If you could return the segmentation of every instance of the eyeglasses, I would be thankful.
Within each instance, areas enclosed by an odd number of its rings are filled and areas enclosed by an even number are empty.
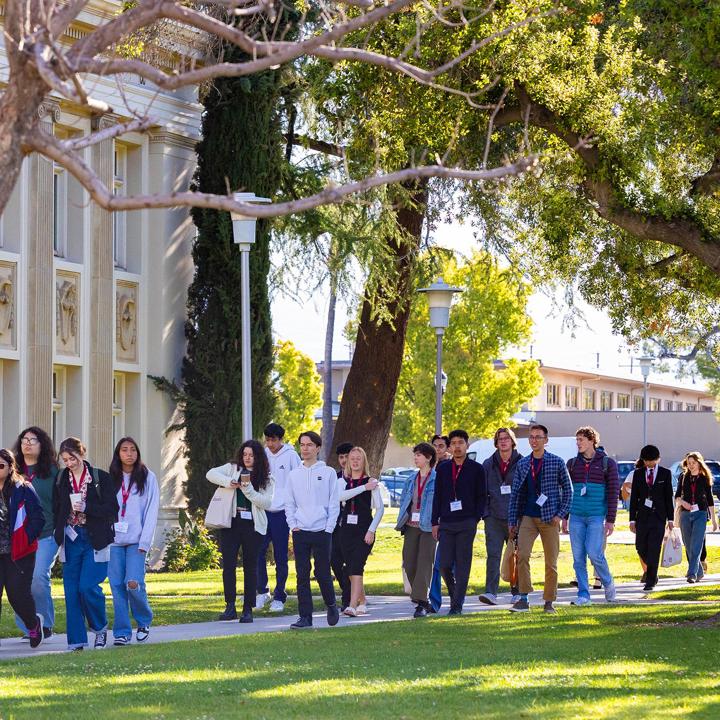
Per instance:
[[[21,443],[24,444],[34,445],[39,443],[40,441],[36,438],[32,437],[24,437],[21,439]]]
[[[546,439],[547,436],[543,435],[529,435],[529,440],[539,441],[542,440]]]

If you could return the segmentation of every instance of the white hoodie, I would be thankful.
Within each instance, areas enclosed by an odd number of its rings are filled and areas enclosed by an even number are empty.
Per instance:
[[[309,467],[301,465],[290,472],[287,478],[285,497],[285,508],[287,523],[291,530],[297,528],[307,531],[324,531],[332,534],[339,512],[338,478],[335,470],[320,460]]]
[[[301,465],[301,461],[299,456],[290,444],[284,444],[274,455],[266,446],[265,451],[270,467],[270,473],[273,477],[275,482],[275,490],[271,507],[269,508],[269,512],[278,512],[283,510],[285,503],[285,490],[288,476],[291,471]]]

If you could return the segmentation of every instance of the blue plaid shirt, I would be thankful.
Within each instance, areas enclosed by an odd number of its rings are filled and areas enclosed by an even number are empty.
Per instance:
[[[548,497],[540,509],[542,521],[548,523],[556,516],[563,518],[568,517],[573,495],[573,487],[564,461],[558,456],[545,451],[543,458],[543,462],[540,480],[540,492]],[[512,492],[509,505],[508,516],[508,525],[512,527],[518,526],[526,504],[528,488],[527,479],[530,472],[530,464],[533,456],[531,454],[520,459],[516,466],[512,484]]]

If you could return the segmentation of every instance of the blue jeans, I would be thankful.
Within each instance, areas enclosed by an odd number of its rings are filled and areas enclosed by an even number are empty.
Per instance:
[[[97,561],[86,530],[81,527],[76,527],[77,536],[73,542],[66,535],[64,539],[65,562],[63,568],[63,580],[65,595],[67,622],[67,642],[70,649],[88,645],[86,621],[92,631],[97,633],[107,629],[107,619],[104,594],[100,586],[107,576],[108,561]]]
[[[54,606],[51,594],[51,570],[58,556],[59,548],[52,535],[38,541],[38,549],[35,556],[35,566],[31,586],[31,593],[35,602],[37,613],[43,615],[43,626],[52,629],[54,625]],[[27,635],[27,628],[16,613],[15,620],[17,626],[23,634]]]
[[[286,586],[288,575],[288,555],[289,531],[284,510],[274,512],[267,511],[268,526],[266,534],[262,538],[259,550],[257,569],[257,594],[263,594],[269,592],[266,558],[267,550],[272,541],[273,551],[275,563],[276,582],[273,594],[273,599],[284,603],[287,599]]]
[[[429,601],[432,608],[437,612],[442,607],[442,579],[440,571],[440,558],[438,549],[436,548],[435,558],[430,588],[429,591]]]
[[[680,527],[683,542],[686,548],[688,559],[688,568],[687,577],[702,577],[704,573],[700,564],[700,557],[705,537],[707,518],[707,514],[706,510],[690,511],[681,510],[680,519]]]
[[[578,585],[578,597],[590,598],[590,594],[587,567],[587,558],[591,560],[597,576],[602,582],[605,588],[612,584],[613,580],[604,552],[605,533],[604,528],[604,516],[590,516],[570,515],[569,532],[574,562],[574,568]]]
[[[148,602],[145,581],[145,568],[146,554],[140,552],[138,543],[124,546],[111,546],[108,570],[108,578],[112,593],[114,613],[113,632],[114,637],[131,638],[132,632],[129,610],[139,627],[149,627],[153,618],[153,614]],[[134,583],[135,587],[130,587],[130,583]]]

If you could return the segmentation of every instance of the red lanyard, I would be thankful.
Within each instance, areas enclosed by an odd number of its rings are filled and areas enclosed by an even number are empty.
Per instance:
[[[542,467],[544,462],[544,458],[540,459],[536,471],[535,466],[534,459],[535,458],[531,457],[530,469],[534,487],[536,495],[540,496],[540,488],[536,480],[541,476]]]
[[[32,483],[36,476],[36,474],[34,471],[28,478],[28,482],[32,484]]]
[[[500,460],[499,463],[501,475],[504,478],[507,473],[510,464],[510,460],[506,461]]]
[[[418,511],[419,510],[421,503],[423,493],[428,480],[430,475],[430,471],[425,479],[425,481],[421,483],[421,473],[418,471],[417,480],[418,497],[417,504]]]
[[[457,496],[456,487],[458,477],[463,467],[464,463],[461,465],[457,465],[453,459],[452,466],[452,473],[453,491],[454,499],[457,500]]]
[[[76,484],[74,475],[71,470],[70,472],[71,483],[73,488],[74,493],[81,493],[85,484],[86,480],[85,480],[87,473],[87,469],[84,465],[83,472],[80,479],[79,484],[80,485]]]
[[[349,483],[350,487],[349,489],[353,489],[361,484],[362,478],[358,479],[354,479],[351,477],[345,481]],[[354,515],[356,514],[355,498],[353,498],[350,503],[350,510],[349,514]]]
[[[695,505],[696,503],[695,499],[696,495],[696,488],[697,480],[693,478],[690,482],[691,496],[692,496],[691,505]]]
[[[127,502],[131,493],[132,485],[132,479],[129,480],[127,491],[125,489],[124,478],[121,484],[121,495],[122,499],[121,512],[121,517],[125,517]]]

